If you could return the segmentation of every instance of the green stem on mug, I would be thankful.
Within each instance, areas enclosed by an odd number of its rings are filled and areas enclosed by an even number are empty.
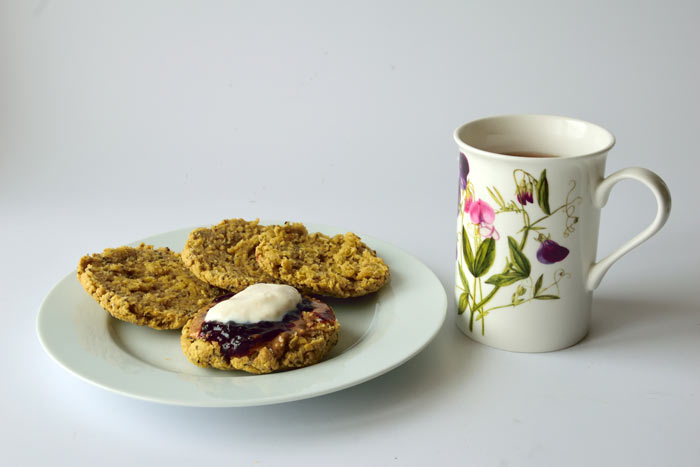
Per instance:
[[[475,311],[476,295],[476,287],[477,279],[475,276],[473,279],[473,291],[474,289],[473,298],[473,305],[469,308],[471,308],[470,313],[470,321],[469,326],[470,332],[473,328],[473,322]]]

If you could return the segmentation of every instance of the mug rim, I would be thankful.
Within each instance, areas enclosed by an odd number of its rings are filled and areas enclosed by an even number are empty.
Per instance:
[[[469,152],[497,159],[512,161],[515,156],[503,154],[478,148],[466,142],[461,138],[460,133],[464,131],[469,126],[491,120],[522,119],[542,119],[563,120],[585,125],[603,133],[608,138],[608,142],[600,150],[562,157],[543,158],[549,163],[559,160],[590,158],[607,153],[616,143],[615,136],[608,130],[601,126],[585,120],[567,116],[548,114],[502,114],[475,119],[461,125],[453,131],[453,137],[458,146],[468,148]]]

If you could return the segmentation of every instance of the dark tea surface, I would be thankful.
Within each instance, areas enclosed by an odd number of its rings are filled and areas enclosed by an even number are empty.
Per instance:
[[[506,153],[501,153],[504,155],[519,157],[536,158],[555,158],[560,156],[544,153],[533,152],[517,151],[510,151]]]

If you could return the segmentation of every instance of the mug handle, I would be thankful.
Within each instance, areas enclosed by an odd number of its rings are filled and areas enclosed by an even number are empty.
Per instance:
[[[634,167],[622,169],[616,172],[599,182],[593,196],[593,205],[600,209],[607,203],[611,189],[615,184],[624,179],[632,179],[641,182],[651,190],[657,201],[657,215],[653,222],[644,230],[600,261],[593,264],[588,273],[587,286],[589,290],[594,290],[600,283],[601,279],[614,262],[658,232],[668,219],[671,208],[671,195],[665,182],[655,173],[645,168]]]

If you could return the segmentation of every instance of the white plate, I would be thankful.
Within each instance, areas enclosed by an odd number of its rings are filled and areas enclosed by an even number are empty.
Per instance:
[[[363,240],[381,256],[390,267],[392,280],[377,293],[357,299],[329,300],[342,326],[338,344],[325,360],[313,366],[281,373],[258,375],[198,368],[185,359],[180,347],[178,331],[157,331],[116,320],[106,313],[83,289],[73,271],[61,280],[46,297],[38,313],[37,330],[43,348],[64,368],[88,382],[123,395],[161,403],[190,406],[230,407],[272,404],[318,396],[359,384],[387,372],[410,359],[428,344],[444,323],[447,305],[445,290],[435,275],[420,261],[383,241],[363,235]],[[180,251],[191,229],[183,229],[145,238],[143,242]],[[328,226],[308,225],[309,231],[318,231],[331,235],[346,231]]]

